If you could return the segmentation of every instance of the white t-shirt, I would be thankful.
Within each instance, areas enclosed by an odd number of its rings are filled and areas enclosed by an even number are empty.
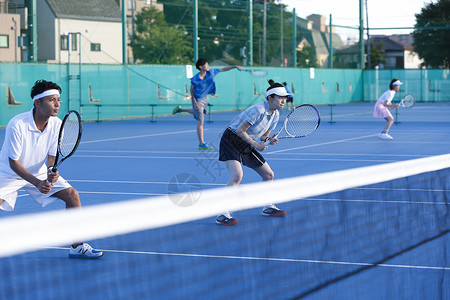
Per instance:
[[[247,131],[247,133],[252,139],[256,140],[269,130],[274,130],[276,126],[279,119],[279,113],[276,109],[271,116],[270,111],[270,105],[268,101],[263,101],[265,102],[258,103],[254,105],[242,112],[234,119],[233,119],[229,125],[229,128],[235,132],[241,123],[245,120],[251,125]]]
[[[0,155],[0,174],[13,177],[20,177],[10,168],[9,161],[9,157],[13,160],[18,160],[24,168],[34,175],[45,173],[47,168],[46,165],[48,155],[56,156],[57,148],[57,142],[59,131],[62,121],[57,117],[50,117],[47,125],[43,132],[37,129],[33,116],[33,108],[31,111],[19,114],[10,120],[7,126],[5,137]]]
[[[393,99],[396,93],[395,90],[388,90],[382,94],[378,100],[376,104],[379,105],[384,104],[386,100],[388,104],[391,104],[391,102]]]

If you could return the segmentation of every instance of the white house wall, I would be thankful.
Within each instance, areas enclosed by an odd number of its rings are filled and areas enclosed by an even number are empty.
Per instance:
[[[120,22],[90,21],[85,20],[65,19],[54,19],[55,35],[55,42],[54,47],[57,53],[55,60],[48,62],[63,63],[68,63],[68,50],[60,50],[60,37],[69,33],[81,32],[81,63],[122,64],[122,26]],[[91,43],[96,43],[101,45],[101,51],[91,51]],[[71,62],[74,57],[78,61],[78,49],[75,51],[71,50]]]
[[[409,51],[405,51],[405,57],[404,64],[405,64],[404,68],[407,69],[415,69],[420,68],[422,63],[423,63],[423,60],[419,58],[418,54],[415,52]]]

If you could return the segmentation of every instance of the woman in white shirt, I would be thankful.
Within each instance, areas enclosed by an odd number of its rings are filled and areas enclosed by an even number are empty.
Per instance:
[[[403,83],[396,78],[391,80],[390,89],[383,93],[378,100],[375,105],[373,115],[376,118],[383,118],[386,120],[386,124],[379,136],[382,139],[393,139],[393,137],[388,134],[389,130],[392,125],[394,121],[393,117],[388,108],[394,109],[399,106],[391,103],[395,95],[395,93],[399,91],[400,87]]]
[[[219,160],[224,161],[230,173],[230,178],[226,186],[234,186],[239,185],[243,177],[242,164],[256,171],[261,177],[263,181],[268,181],[273,180],[274,175],[273,171],[259,152],[264,150],[268,147],[264,144],[268,139],[271,144],[276,144],[278,139],[269,136],[271,131],[275,128],[279,119],[279,114],[278,110],[283,108],[286,102],[286,98],[290,95],[282,84],[269,80],[270,87],[267,89],[266,96],[267,101],[262,102],[254,105],[239,114],[236,118],[232,120],[222,136],[220,143]],[[228,212],[216,217],[216,223],[224,225],[235,225],[238,221]],[[279,209],[274,205],[270,205],[263,208],[263,215],[280,217],[287,213]]]

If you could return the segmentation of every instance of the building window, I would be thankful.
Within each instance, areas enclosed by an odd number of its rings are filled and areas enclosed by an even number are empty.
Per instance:
[[[63,50],[68,50],[68,36],[66,35],[61,35],[60,38],[60,49]]]
[[[94,51],[98,52],[101,51],[101,44],[99,43],[91,43],[91,51],[93,51],[94,53]]]
[[[76,51],[77,49],[78,39],[78,35],[74,34],[72,34],[71,37],[71,42],[72,46],[71,44],[72,48],[71,46],[72,51]]]
[[[0,48],[9,48],[9,35],[0,35]]]
[[[61,35],[60,38],[60,49],[63,50],[68,50],[68,44],[69,36],[67,35]],[[77,49],[78,39],[78,35],[74,34],[72,34],[71,37],[71,49],[72,51],[76,51]]]

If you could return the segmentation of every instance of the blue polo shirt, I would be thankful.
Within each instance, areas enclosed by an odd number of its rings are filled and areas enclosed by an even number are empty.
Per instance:
[[[191,79],[191,83],[194,87],[193,93],[197,101],[199,101],[203,99],[209,94],[216,94],[215,77],[220,71],[220,69],[210,69],[206,74],[204,79],[200,79],[199,74],[201,73],[198,73],[194,76]]]

